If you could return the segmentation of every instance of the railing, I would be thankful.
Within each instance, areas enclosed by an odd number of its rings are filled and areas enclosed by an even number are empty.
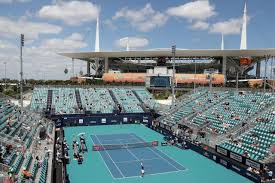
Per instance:
[[[252,128],[256,125],[255,123],[251,123],[247,125],[246,125],[239,129],[235,132],[232,134],[234,139],[236,138],[247,131]]]
[[[105,89],[112,88],[124,88],[128,89],[135,88],[144,88],[146,87],[140,86],[135,86],[129,85],[131,86],[127,85],[123,86],[119,85],[35,85],[36,88],[107,88]]]

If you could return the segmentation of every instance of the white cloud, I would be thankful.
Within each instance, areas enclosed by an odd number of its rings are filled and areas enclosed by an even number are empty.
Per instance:
[[[12,43],[0,40],[0,49],[13,49],[17,47],[13,44]]]
[[[191,2],[179,6],[173,7],[168,8],[166,12],[167,12],[167,14],[171,16],[182,17],[187,19],[190,21],[197,20],[201,20],[199,21],[205,20],[217,14],[215,11],[215,7],[214,6],[210,4],[208,0],[199,0]]]
[[[33,0],[14,0],[14,2],[18,2],[22,3],[31,2]]]
[[[87,45],[82,36],[78,33],[73,33],[73,34],[68,37],[67,37],[64,39],[60,39],[58,38],[54,39],[50,39],[43,41],[40,47],[41,48],[49,50],[58,51],[73,51],[73,50],[87,47]]]
[[[0,0],[0,4],[3,3],[17,3],[15,2],[22,3],[30,2],[33,0]]]
[[[71,52],[76,51],[87,46],[87,44],[83,41],[83,37],[78,33],[73,33],[73,34],[63,39],[50,39],[44,40],[39,46],[26,45],[23,49],[24,78],[47,79],[67,79],[72,76],[72,61],[68,58],[63,56],[59,56],[57,52]],[[12,78],[19,79],[19,65],[20,67],[19,58],[19,47],[7,41],[2,40],[0,43],[0,78],[3,78],[4,69],[5,68],[1,66],[3,61],[7,61],[7,77]],[[86,65],[83,61],[75,60],[75,73],[78,73],[82,68],[85,73],[85,67]],[[69,69],[69,73],[65,76],[64,72],[65,67]]]
[[[168,15],[165,14],[154,10],[151,5],[149,3],[145,5],[145,7],[139,10],[135,10],[126,8],[123,8],[117,12],[115,14],[112,18],[114,20],[121,18],[123,18],[128,21],[131,25],[133,27],[140,31],[145,32],[149,31],[157,27],[163,26],[167,21],[168,19]]]
[[[113,30],[116,30],[117,28],[117,26],[113,23],[114,22],[109,19],[105,20],[104,22],[102,22]]]
[[[139,37],[126,37],[122,38],[116,41],[115,43],[117,47],[126,48],[128,43],[130,49],[141,48],[147,46],[149,44],[149,40],[145,38]]]
[[[225,35],[234,34],[239,34],[241,30],[242,22],[242,18],[232,18],[230,19],[222,22],[218,22],[212,25],[211,26],[209,31],[212,33],[221,33]]]
[[[191,29],[196,30],[207,30],[209,26],[209,23],[201,21],[197,21],[199,22],[196,22],[190,26]]]
[[[0,37],[8,37],[12,38],[16,36],[20,37],[18,36],[22,33],[25,34],[25,39],[27,40],[31,40],[36,39],[38,38],[40,34],[57,34],[61,32],[62,28],[58,26],[46,23],[36,22],[32,22],[24,19],[20,19],[17,21],[15,21],[5,17],[0,17]]]
[[[47,19],[60,20],[64,22],[65,24],[73,26],[78,26],[83,24],[83,23],[91,21],[96,20],[99,14],[99,7],[92,3],[87,1],[75,1],[65,2],[61,1],[61,2],[56,4],[44,6],[40,9],[38,13],[39,17]]]

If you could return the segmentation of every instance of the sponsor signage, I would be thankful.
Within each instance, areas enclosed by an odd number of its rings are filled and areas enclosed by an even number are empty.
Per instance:
[[[259,170],[261,166],[261,164],[256,162],[249,159],[246,159],[246,165],[251,167],[254,168],[258,169]]]
[[[222,148],[218,146],[217,147],[217,152],[226,156],[227,156],[227,150]]]
[[[231,168],[239,172],[241,172],[241,169],[236,166],[232,165]]]
[[[227,167],[227,161],[226,161],[222,159],[220,159],[220,163],[226,167]]]
[[[230,152],[230,158],[235,160],[239,162],[242,162],[242,156],[238,155],[234,153]]]
[[[106,123],[106,118],[102,118],[101,121],[101,123]]]
[[[214,154],[213,157],[213,159],[215,162],[217,158]]]

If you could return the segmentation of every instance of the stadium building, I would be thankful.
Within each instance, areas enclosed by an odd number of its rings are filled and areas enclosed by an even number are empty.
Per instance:
[[[247,11],[245,6],[243,14],[243,23],[241,37],[240,50],[225,50],[224,48],[223,35],[222,38],[221,49],[217,50],[212,49],[204,50],[174,49],[174,53],[170,48],[157,49],[134,51],[129,49],[129,41],[128,39],[126,51],[101,51],[99,48],[99,24],[97,19],[96,33],[95,50],[94,52],[60,53],[62,55],[71,58],[73,62],[77,59],[87,62],[87,77],[98,77],[108,82],[129,82],[144,83],[148,88],[153,87],[170,87],[173,73],[173,63],[175,63],[175,84],[180,87],[183,84],[191,83],[204,84],[209,83],[209,73],[213,73],[213,84],[225,84],[228,80],[245,79],[261,79],[263,76],[263,72],[261,75],[261,64],[265,62],[275,55],[275,49],[247,49]],[[254,69],[256,70],[255,75],[248,73]],[[91,69],[95,71],[91,75]]]

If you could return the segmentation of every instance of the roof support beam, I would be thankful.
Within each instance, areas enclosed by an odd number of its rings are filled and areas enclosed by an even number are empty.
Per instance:
[[[90,63],[91,62],[87,61],[87,76],[90,76],[91,75],[90,68]]]
[[[261,60],[257,62],[256,67],[256,78],[259,79],[261,74]]]
[[[224,75],[225,81],[224,83],[226,83],[227,80],[226,75],[226,68],[227,70],[226,65],[227,57],[225,56],[223,56],[222,63],[222,74]]]
[[[104,62],[104,73],[108,73],[109,71],[109,58],[107,57],[105,57]]]

